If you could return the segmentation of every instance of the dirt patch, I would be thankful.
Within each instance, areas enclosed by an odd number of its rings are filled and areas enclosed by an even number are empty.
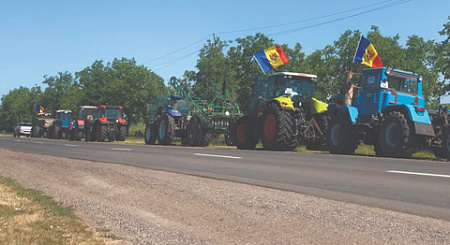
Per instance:
[[[100,230],[108,230],[125,239],[119,243],[128,244],[450,244],[450,222],[324,199],[293,193],[248,185],[151,170],[115,164],[77,160],[36,154],[8,151],[0,148],[0,174],[13,178],[24,186],[40,190],[60,201],[75,208],[78,216],[93,228]]]

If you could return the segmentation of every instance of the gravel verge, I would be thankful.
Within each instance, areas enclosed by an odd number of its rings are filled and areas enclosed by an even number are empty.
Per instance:
[[[91,227],[98,230],[107,230],[124,240],[109,242],[116,244],[450,244],[450,222],[320,198],[289,192],[236,183],[107,163],[80,160],[28,153],[10,151],[0,148],[0,174],[14,179],[26,187],[39,190],[63,203],[74,207],[78,216]]]

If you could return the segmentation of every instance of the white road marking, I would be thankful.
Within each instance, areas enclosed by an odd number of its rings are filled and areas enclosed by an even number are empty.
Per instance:
[[[111,148],[112,150],[123,151],[131,151],[131,149],[127,148]]]
[[[393,170],[389,170],[385,172],[393,173],[404,174],[413,175],[428,176],[435,177],[450,178],[450,175],[433,174],[427,173],[411,172],[399,171]]]
[[[45,142],[34,142],[37,144],[43,144]]]
[[[77,147],[78,145],[67,144],[63,144],[66,146],[71,147]]]
[[[232,156],[218,155],[205,154],[199,153],[194,153],[194,155],[201,156],[213,157],[224,158],[239,159],[243,158],[241,157]]]

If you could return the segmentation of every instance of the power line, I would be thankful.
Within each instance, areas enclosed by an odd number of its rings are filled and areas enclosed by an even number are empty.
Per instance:
[[[308,26],[293,29],[269,34],[269,36],[275,36],[292,33],[295,32],[308,29],[315,27],[340,21],[369,13],[375,11],[395,6],[409,2],[413,1],[411,0],[400,0],[388,5],[384,5],[377,8],[361,12],[348,16],[339,18]]]
[[[216,33],[219,34],[227,34],[245,32],[259,30],[266,29],[283,26],[299,23],[311,21],[330,17],[342,14],[349,12],[351,12],[362,9],[368,8],[372,8],[375,6],[383,4],[394,1],[395,0],[388,0],[379,3],[375,3],[373,4],[360,7],[339,12],[321,16],[302,20],[295,21],[279,24],[262,27],[247,29],[234,31],[220,32]]]
[[[331,23],[340,21],[369,13],[375,11],[403,4],[413,0],[388,0],[378,3],[374,4],[356,8],[335,13],[313,18],[274,25],[269,26],[236,31],[222,32],[216,34],[226,34],[235,33],[258,30],[265,29],[282,26],[325,18],[338,15],[345,13],[367,8],[372,7],[378,5],[382,5],[382,6],[372,9],[350,15],[319,23],[307,26],[274,33],[267,35],[270,36],[275,36],[287,34],[320,26]],[[152,69],[155,71],[159,70],[165,67],[180,61],[190,56],[200,52],[201,49],[183,56],[168,61],[154,66],[159,68]],[[150,63],[161,59],[171,55],[194,45],[204,40],[214,34],[210,34],[202,38],[197,41],[182,48],[174,51],[170,53],[143,63]]]

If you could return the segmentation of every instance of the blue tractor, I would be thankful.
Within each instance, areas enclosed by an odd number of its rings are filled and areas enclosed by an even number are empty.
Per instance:
[[[180,95],[158,95],[153,104],[150,113],[150,123],[146,126],[145,135],[145,143],[151,145],[155,144],[157,139],[159,144],[164,145],[171,145],[174,137],[181,137],[182,143],[186,143],[186,134],[189,110],[188,104],[182,99]]]
[[[360,142],[370,145],[374,145],[374,149],[377,156],[396,157],[408,157],[423,146],[432,147],[437,155],[444,156],[448,155],[450,147],[445,147],[450,141],[450,137],[443,141],[442,132],[449,126],[444,123],[433,124],[430,116],[425,107],[425,102],[422,92],[423,83],[421,75],[409,72],[384,67],[364,70],[356,86],[350,86],[354,91],[349,93],[349,99],[346,105],[330,105],[329,110],[331,118],[331,123],[326,137],[329,152],[339,154],[353,154]],[[435,117],[442,118],[444,113],[436,113]]]
[[[58,139],[67,139],[69,135],[69,127],[72,120],[72,111],[70,110],[57,110],[55,114],[55,120],[54,120],[52,125],[49,130],[49,138]]]

